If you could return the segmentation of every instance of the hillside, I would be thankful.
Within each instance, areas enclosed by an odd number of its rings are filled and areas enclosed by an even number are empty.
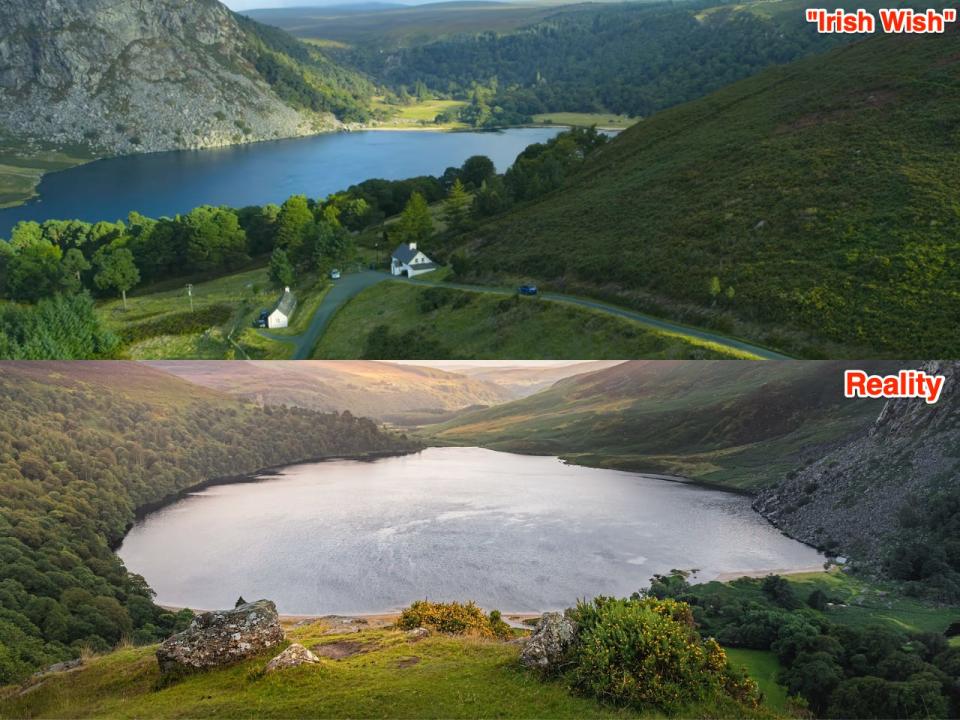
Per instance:
[[[208,147],[307,134],[337,128],[343,119],[357,119],[364,104],[357,98],[370,89],[360,77],[337,66],[280,31],[238,18],[217,0],[38,0],[7,0],[0,21],[0,136],[15,139],[21,145],[81,147],[96,155]]]
[[[960,515],[960,491],[957,481],[960,465],[960,394],[956,386],[960,378],[960,363],[928,363],[924,369],[931,374],[942,374],[946,377],[943,394],[935,405],[904,399],[887,401],[866,433],[788,475],[780,484],[760,494],[753,507],[790,535],[814,545],[834,548],[879,565],[883,564],[896,578],[926,585],[923,592],[935,592],[946,599],[960,599],[960,555],[956,552]]]
[[[424,431],[432,441],[455,444],[477,444],[493,449],[534,454],[557,454],[574,463],[680,476],[731,489],[752,492],[777,483],[786,472],[808,460],[815,460],[847,437],[865,432],[881,408],[877,401],[846,401],[841,394],[843,363],[819,361],[764,363],[634,361],[589,374],[567,379],[534,396],[494,408],[465,414]]]
[[[800,356],[948,356],[960,353],[960,244],[960,217],[956,212],[960,159],[952,150],[960,117],[960,31],[954,28],[943,36],[880,36],[765,72],[701,99],[657,114],[628,130],[589,157],[583,170],[560,190],[484,224],[454,242],[472,257],[472,280],[500,281],[518,276],[537,280],[546,286],[601,297],[700,325],[712,326]]]
[[[147,363],[192,383],[222,391],[238,397],[267,404],[298,407],[327,412],[348,410],[357,415],[394,421],[448,414],[468,407],[498,405],[517,397],[511,391],[491,382],[430,368],[368,361],[243,362],[174,361]]]
[[[515,366],[475,366],[458,367],[455,371],[476,379],[494,383],[507,388],[519,398],[529,396],[546,389],[560,380],[601,370],[618,365],[622,361],[610,361],[600,360],[568,363],[546,366],[533,364],[527,365],[519,363]]]
[[[124,639],[144,643],[164,637],[180,626],[185,619],[152,604],[153,593],[142,578],[129,574],[111,549],[134,520],[136,509],[156,503],[207,480],[249,474],[266,467],[328,456],[402,452],[418,447],[407,440],[383,433],[372,421],[346,414],[321,414],[302,409],[260,408],[136,363],[8,363],[4,363],[0,380],[0,685],[20,680],[40,666],[78,656],[83,648],[103,652]]]

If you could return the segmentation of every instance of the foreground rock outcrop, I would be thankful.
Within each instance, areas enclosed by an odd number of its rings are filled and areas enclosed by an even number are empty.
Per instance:
[[[321,661],[316,655],[299,643],[293,643],[281,653],[267,664],[265,668],[266,673],[297,667],[307,664],[316,664]]]
[[[283,641],[284,635],[274,603],[267,599],[241,605],[231,610],[207,612],[197,616],[186,630],[165,640],[156,653],[161,673],[182,673],[224,666],[250,657]]]
[[[63,145],[85,145],[97,152],[111,154],[208,147],[303,135],[340,126],[334,117],[302,113],[282,101],[246,57],[251,40],[227,8],[213,0],[4,0],[0,21],[0,129],[9,135]]]
[[[520,652],[520,663],[526,667],[551,675],[561,669],[577,639],[577,624],[561,613],[545,613]]]

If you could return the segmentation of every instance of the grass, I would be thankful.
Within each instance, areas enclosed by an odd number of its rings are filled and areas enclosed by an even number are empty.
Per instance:
[[[400,105],[388,104],[380,99],[373,102],[374,109],[381,110],[390,114],[390,118],[376,127],[383,129],[440,129],[449,130],[467,128],[466,124],[459,122],[436,123],[435,118],[441,113],[450,111],[454,112],[466,105],[466,101],[450,100],[428,100],[415,102],[409,105]]]
[[[355,358],[375,328],[387,324],[395,334],[418,330],[427,341],[441,345],[453,356],[459,358],[495,359],[615,359],[625,357],[665,358],[714,358],[728,356],[680,337],[652,331],[630,320],[609,317],[600,313],[535,299],[523,299],[440,288],[445,304],[433,310],[424,311],[420,305],[434,290],[388,281],[364,291],[338,311],[315,351],[314,358],[335,359]]]
[[[592,157],[567,187],[491,221],[464,236],[458,244],[473,257],[477,282],[494,282],[503,274],[526,274],[548,288],[559,277],[574,291],[752,340],[800,357],[882,357],[955,355],[960,349],[960,315],[960,217],[955,210],[960,158],[954,151],[960,92],[956,32],[920,37],[881,35],[817,56],[768,70],[697,101],[663,111],[626,130]],[[714,276],[719,280],[721,296],[709,292]]]
[[[324,660],[319,664],[263,676],[262,668],[279,649],[221,670],[197,674],[171,684],[162,685],[154,654],[155,646],[123,649],[92,659],[81,669],[49,677],[21,695],[18,688],[0,689],[0,716],[24,718],[150,717],[261,718],[316,717],[465,718],[488,717],[525,718],[609,718],[660,717],[601,705],[592,699],[574,696],[559,682],[543,682],[518,666],[519,646],[494,640],[435,635],[413,644],[402,632],[388,628],[341,635],[326,635],[323,623],[287,628],[287,638],[309,647],[348,639],[366,646],[367,651],[342,660]],[[718,708],[692,707],[685,710],[684,716],[717,716]],[[762,710],[751,714],[763,718],[770,715]]]
[[[580,127],[589,127],[595,125],[599,128],[606,129],[625,129],[639,122],[640,118],[632,118],[627,116],[608,113],[587,113],[565,112],[556,112],[534,115],[533,118],[534,122],[540,124]]]
[[[0,709],[21,717],[195,717],[474,717],[478,715],[520,717],[623,717],[627,714],[603,709],[592,701],[573,698],[560,686],[541,683],[513,666],[518,649],[499,642],[435,637],[410,645],[401,632],[386,630],[352,634],[349,639],[378,645],[376,651],[265,677],[257,677],[269,654],[220,671],[198,675],[156,691],[159,675],[151,648],[125,650],[96,660],[82,671],[59,676],[20,700],[0,703]],[[290,638],[308,645],[338,639],[320,636],[315,626],[291,632]],[[402,668],[402,661],[417,658],[417,664]]]
[[[814,590],[820,589],[838,605],[824,611],[824,616],[833,623],[861,629],[869,626],[884,625],[905,632],[930,632],[941,633],[960,617],[960,608],[933,604],[905,596],[895,583],[872,581],[848,574],[835,568],[828,572],[801,573],[783,576],[793,587],[797,597],[804,601]],[[695,586],[696,594],[703,599],[713,596],[738,596],[745,601],[753,599],[761,602],[765,600],[758,581],[750,579],[742,579],[727,583],[713,582]]]
[[[78,149],[64,150],[49,148],[45,149],[37,148],[25,149],[23,145],[0,139],[0,209],[18,206],[37,196],[36,189],[45,173],[66,169],[88,162],[92,158],[88,153]]]
[[[731,665],[744,669],[757,683],[762,694],[766,706],[779,713],[790,714],[790,710],[786,688],[777,682],[777,675],[781,668],[778,658],[772,651],[741,649],[740,648],[724,648]]]
[[[120,335],[136,336],[144,330],[147,336],[127,342],[122,354],[129,359],[286,359],[293,350],[288,344],[265,338],[251,326],[261,309],[273,308],[279,293],[272,286],[266,268],[256,268],[193,285],[193,314],[184,282],[168,283],[142,289],[128,297],[128,308],[124,310],[120,298],[98,304],[98,311],[108,328]],[[325,285],[315,290],[311,288],[302,292],[292,326],[284,331],[270,331],[279,334],[296,335],[304,330],[326,292]],[[215,307],[228,308],[226,320],[199,331],[193,327],[195,318]],[[182,332],[150,334],[148,328],[161,324],[181,325]]]

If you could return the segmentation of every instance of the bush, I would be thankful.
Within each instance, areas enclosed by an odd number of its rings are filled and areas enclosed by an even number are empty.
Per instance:
[[[457,602],[437,603],[424,600],[414,602],[411,606],[403,610],[397,624],[402,629],[408,630],[423,627],[444,633],[461,635],[466,634],[484,637],[501,637],[509,634],[509,627],[502,619],[499,611],[494,611],[488,616],[472,601],[465,604]]]
[[[579,603],[572,616],[580,628],[580,639],[574,659],[573,684],[579,691],[616,704],[641,709],[655,709],[674,713],[690,703],[736,701],[756,707],[759,703],[758,687],[746,676],[732,670],[721,647],[713,639],[703,640],[696,631],[690,607],[684,603],[650,598],[627,600],[597,598],[591,603]]]
[[[171,313],[158,318],[126,326],[119,332],[124,343],[131,343],[157,336],[168,335],[184,335],[203,332],[211,327],[221,325],[227,322],[233,314],[233,310],[228,304],[215,304],[198,310],[194,312]]]

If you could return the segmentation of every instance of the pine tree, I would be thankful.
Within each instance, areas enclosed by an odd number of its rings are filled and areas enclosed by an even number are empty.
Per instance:
[[[450,230],[457,232],[462,231],[468,222],[472,202],[472,198],[466,191],[464,186],[458,177],[454,183],[449,193],[445,206],[445,219]]]

